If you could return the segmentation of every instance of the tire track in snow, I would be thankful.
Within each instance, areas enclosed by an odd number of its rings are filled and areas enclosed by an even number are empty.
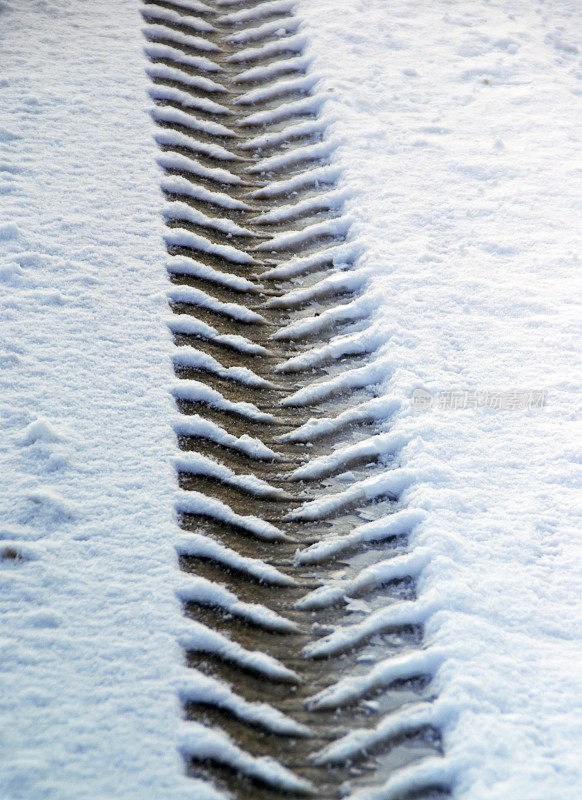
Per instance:
[[[183,533],[176,545],[183,574],[177,591],[184,605],[185,629],[181,642],[190,679],[180,695],[186,721],[179,745],[189,773],[238,800],[274,800],[282,795],[332,798],[363,792],[375,797],[443,797],[448,783],[438,732],[439,707],[431,695],[430,679],[439,657],[422,648],[422,624],[430,610],[416,602],[415,580],[426,562],[426,554],[407,551],[407,536],[422,517],[397,500],[409,477],[396,468],[401,439],[376,431],[375,422],[397,411],[395,403],[376,397],[374,386],[387,366],[369,360],[379,341],[358,298],[366,275],[353,269],[359,252],[342,207],[347,194],[337,188],[338,171],[332,164],[334,146],[317,118],[323,102],[305,50],[308,39],[288,0],[145,0],[142,9],[160,155],[166,219],[172,331],[176,346],[173,358],[177,381],[172,390],[180,415],[175,427],[180,450],[174,459],[180,490],[175,504]]]

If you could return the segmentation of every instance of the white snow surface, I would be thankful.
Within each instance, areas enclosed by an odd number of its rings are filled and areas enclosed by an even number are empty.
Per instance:
[[[184,776],[178,748],[181,735],[178,691],[185,670],[177,637],[184,623],[174,585],[177,575],[173,511],[175,438],[171,423],[175,412],[168,388],[173,378],[167,317],[165,250],[162,237],[160,179],[149,106],[142,18],[134,0],[4,0],[0,4],[0,385],[0,549],[20,552],[20,560],[0,560],[0,796],[5,800],[149,800],[204,797],[202,787]]]
[[[353,220],[349,238],[360,255],[355,270],[373,270],[366,289],[370,325],[383,326],[384,342],[371,357],[384,371],[379,387],[391,409],[401,406],[384,428],[407,439],[396,460],[414,478],[401,496],[401,506],[420,512],[410,540],[428,559],[418,581],[419,603],[430,611],[424,624],[427,652],[438,652],[433,686],[440,700],[445,757],[396,775],[384,786],[356,792],[357,798],[392,798],[425,779],[450,781],[458,800],[567,800],[582,793],[580,513],[579,446],[576,441],[580,386],[580,306],[574,299],[579,288],[582,64],[582,6],[575,2],[440,0],[424,4],[411,0],[298,0],[298,11],[310,40],[305,52],[320,80],[316,90],[329,96],[323,110],[327,141],[339,142],[331,161],[342,172],[336,188],[352,190],[344,208]],[[547,405],[540,409],[470,407],[414,412],[409,398],[418,387],[436,393],[449,391],[547,391]]]
[[[381,397],[337,420],[308,424],[296,437],[345,425],[348,418],[388,418],[379,426],[401,443],[393,463],[398,472],[354,486],[331,501],[378,491],[398,477],[399,514],[362,525],[341,539],[327,539],[297,557],[302,562],[322,561],[353,543],[410,532],[410,569],[418,578],[418,601],[388,607],[311,645],[311,653],[340,650],[391,619],[425,623],[425,652],[379,663],[369,674],[341,681],[312,702],[329,707],[424,665],[434,676],[434,718],[443,731],[445,754],[395,774],[386,785],[356,792],[353,798],[394,798],[428,780],[450,782],[457,800],[567,800],[581,793],[581,671],[577,416],[580,390],[579,331],[580,158],[582,6],[567,0],[438,0],[423,4],[409,0],[296,0],[301,32],[290,40],[316,83],[326,141],[259,161],[250,173],[329,154],[346,215],[336,229],[351,221],[348,244],[334,248],[338,269],[347,270],[352,256],[365,289],[354,303],[286,330],[280,338],[305,335],[344,320],[363,332],[348,345],[371,353],[369,366],[298,392],[287,404],[303,405],[377,382]],[[226,638],[182,618],[177,594],[176,537],[181,552],[202,552],[210,546],[201,536],[180,534],[174,522],[176,431],[180,431],[170,391],[173,378],[158,164],[182,158],[158,154],[154,139],[180,142],[180,134],[153,128],[138,0],[0,0],[0,305],[1,335],[0,548],[21,558],[0,560],[0,796],[4,800],[141,800],[219,797],[210,787],[184,777],[178,746],[188,753],[227,747],[223,738],[180,723],[179,694],[194,677],[184,668],[179,643],[233,650]],[[534,409],[470,407],[492,392],[547,391],[547,406]],[[216,556],[276,583],[288,580],[271,568],[216,546]],[[279,663],[240,647],[235,656],[281,679],[294,679]],[[227,758],[269,774],[278,785],[290,776],[231,747]],[[271,277],[308,273],[321,256],[307,256],[272,270]],[[419,387],[434,394],[434,408],[417,414],[409,401]],[[463,408],[439,408],[438,392],[481,392],[457,397]],[[276,66],[250,68],[245,78],[278,73]],[[251,45],[239,60],[280,47]],[[225,259],[243,263],[236,248],[221,248]],[[207,251],[210,241],[189,235],[190,245]],[[379,737],[399,722],[386,720],[377,728]],[[211,149],[228,163],[229,150],[215,145]],[[396,575],[400,566],[383,562],[378,567]],[[186,58],[213,72],[209,59]],[[322,588],[320,598],[350,586]],[[236,446],[261,445],[241,436]],[[186,236],[175,228],[168,241]],[[375,580],[372,572],[351,581]]]

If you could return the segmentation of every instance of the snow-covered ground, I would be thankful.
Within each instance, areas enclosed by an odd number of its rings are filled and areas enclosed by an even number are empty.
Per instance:
[[[176,557],[172,545],[174,474],[169,458],[174,442],[171,426],[173,407],[167,388],[173,378],[167,327],[165,248],[162,240],[156,150],[149,118],[141,17],[133,0],[0,2],[0,549],[19,552],[23,559],[0,561],[0,796],[3,800],[145,798],[193,796],[175,746],[181,714],[174,686],[180,679],[180,651],[175,639],[182,613],[174,592]]]
[[[341,176],[338,186],[353,222],[349,239],[361,255],[347,282],[366,281],[366,290],[351,310],[371,323],[345,348],[375,347],[369,368],[353,377],[363,385],[380,380],[386,397],[380,407],[394,412],[374,446],[396,453],[401,471],[384,479],[402,489],[405,511],[388,524],[412,531],[412,559],[402,568],[419,572],[419,600],[401,612],[425,624],[427,649],[418,668],[434,670],[437,703],[421,712],[444,730],[445,758],[419,768],[452,783],[458,800],[569,800],[581,793],[581,690],[579,492],[575,425],[580,390],[579,331],[580,158],[582,13],[579,3],[525,1],[297,0],[313,71],[328,99],[322,111]],[[147,79],[138,3],[133,0],[0,0],[0,315],[1,333],[0,548],[22,558],[0,562],[0,797],[14,800],[199,798],[201,789],[185,778],[176,747],[180,721],[177,691],[215,691],[215,684],[188,688],[177,640],[186,633],[174,591],[177,573],[173,548],[172,384],[156,147],[147,113]],[[415,776],[396,776],[371,797],[394,797]],[[186,734],[210,752],[224,745],[192,726]]]
[[[409,441],[397,456],[410,481],[402,499],[409,509],[424,511],[425,521],[413,528],[412,542],[428,559],[419,579],[419,606],[426,622],[426,644],[435,657],[438,699],[434,712],[444,731],[445,759],[433,772],[450,778],[463,800],[566,800],[582,793],[580,509],[579,428],[576,419],[580,401],[580,246],[581,240],[582,6],[575,2],[512,0],[508,2],[385,0],[301,0],[300,13],[310,34],[308,52],[330,98],[323,112],[339,145],[333,161],[343,169],[339,187],[354,192],[344,209],[355,218],[350,237],[362,248],[358,268],[371,273],[363,307],[372,312],[376,364],[357,378],[365,385],[382,364],[385,394],[403,404],[386,428]],[[412,395],[421,400],[421,389],[429,393],[427,410],[413,410]],[[393,796],[388,787],[376,796]]]

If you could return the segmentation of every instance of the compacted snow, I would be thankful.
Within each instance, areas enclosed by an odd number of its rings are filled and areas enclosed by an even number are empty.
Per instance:
[[[580,357],[579,257],[581,234],[582,8],[579,3],[522,1],[493,2],[302,0],[299,11],[311,40],[305,51],[330,98],[324,109],[329,139],[338,142],[332,165],[342,167],[338,188],[353,191],[344,208],[354,218],[350,237],[367,281],[362,340],[374,329],[379,335],[370,367],[353,374],[353,386],[376,381],[379,364],[387,404],[400,407],[385,427],[408,442],[396,454],[396,465],[412,477],[400,500],[425,518],[412,529],[412,543],[423,555],[417,607],[425,621],[427,653],[434,655],[435,721],[443,727],[445,754],[442,764],[425,765],[418,771],[453,782],[455,796],[467,800],[566,800],[582,792],[581,760],[580,513],[579,429],[576,425],[581,380]],[[404,776],[363,797],[394,797],[412,778]],[[323,386],[303,389],[301,401],[326,394]],[[387,458],[395,451],[390,436],[385,443]],[[370,537],[382,524],[369,523]]]
[[[336,232],[349,230],[348,243],[337,248],[336,289],[364,290],[354,301],[277,333],[287,339],[352,319],[355,331],[279,368],[298,371],[343,354],[371,353],[369,364],[298,391],[284,403],[303,406],[343,389],[379,384],[379,397],[344,414],[335,424],[385,418],[376,437],[300,469],[295,477],[323,475],[360,454],[383,454],[395,469],[298,509],[297,518],[315,520],[355,499],[399,494],[401,507],[395,514],[304,550],[299,560],[313,563],[352,544],[411,532],[411,554],[379,563],[351,582],[325,586],[302,601],[314,609],[366,584],[417,575],[419,599],[374,612],[312,644],[311,654],[333,653],[390,622],[425,624],[425,650],[380,663],[360,679],[346,679],[311,701],[327,708],[409,674],[432,673],[436,699],[337,742],[319,754],[320,761],[342,760],[364,736],[369,745],[409,726],[433,724],[443,731],[445,757],[428,760],[353,798],[392,798],[425,783],[449,783],[458,800],[568,800],[580,793],[581,690],[579,496],[575,422],[580,388],[579,309],[574,300],[579,267],[582,10],[577,3],[380,0],[298,0],[297,62],[310,65],[306,81],[319,80],[310,108],[320,108],[327,139],[313,150],[333,160],[312,179],[338,185],[330,200],[345,207]],[[211,501],[215,515],[233,511],[199,495],[175,492],[174,395],[217,399],[195,380],[178,387],[173,377],[156,141],[179,140],[175,131],[154,129],[147,114],[148,67],[137,1],[0,0],[0,318],[1,324],[0,561],[0,797],[12,800],[211,798],[214,791],[185,778],[179,752],[221,753],[263,779],[308,789],[269,760],[255,759],[208,729],[180,723],[179,698],[215,697],[241,716],[253,714],[274,730],[296,731],[293,721],[267,707],[250,706],[217,682],[183,668],[180,646],[193,643],[227,655],[235,645],[222,635],[182,620],[179,600],[214,591],[203,581],[180,581],[175,552],[206,554],[284,583],[287,576],[195,535],[175,538],[173,510]],[[236,657],[271,676],[287,670],[276,660],[238,646]],[[265,611],[223,592],[216,601],[247,619]],[[282,533],[253,516],[235,520],[263,539]],[[215,442],[224,432],[203,419],[178,423]],[[181,455],[180,468],[214,474],[217,464]],[[271,271],[283,277],[302,274],[310,260],[297,258]],[[287,438],[301,442],[334,422],[310,422]],[[176,315],[170,327],[208,334],[210,327]],[[267,484],[226,472],[222,479],[247,483],[258,494],[271,491]],[[243,436],[229,445],[256,453],[263,443]],[[174,351],[175,363],[200,363],[203,353]],[[292,191],[300,178],[262,193]],[[237,347],[252,351],[253,344],[237,336]],[[268,247],[288,247],[288,233]],[[245,255],[224,247],[226,260]]]

